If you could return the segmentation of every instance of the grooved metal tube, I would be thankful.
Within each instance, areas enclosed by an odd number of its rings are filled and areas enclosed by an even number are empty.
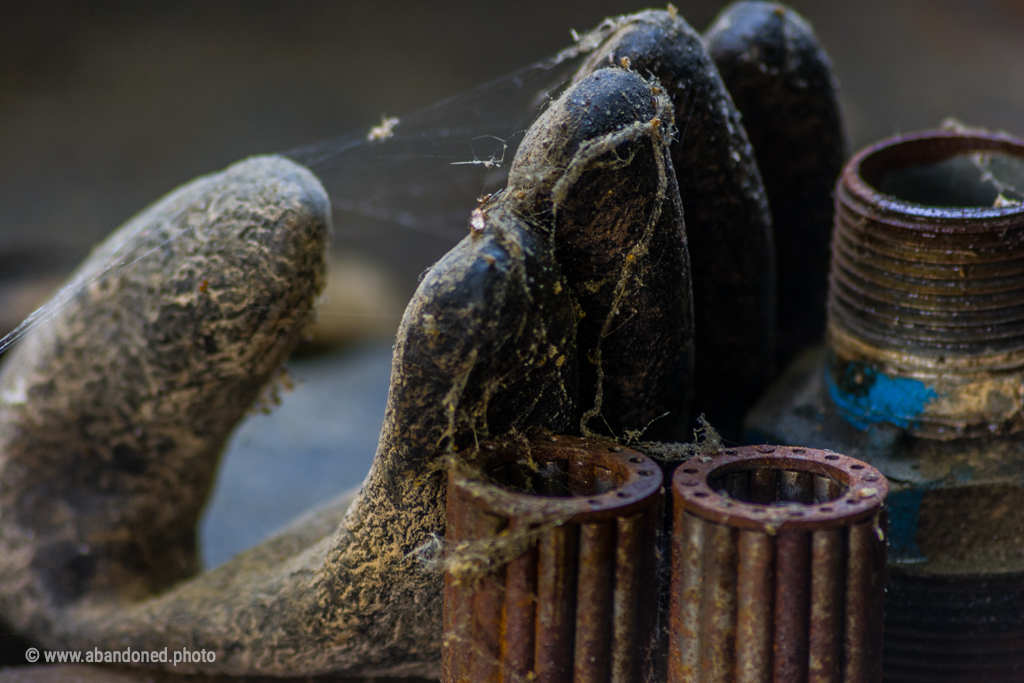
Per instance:
[[[1024,431],[1024,395],[1018,390],[1024,378],[1024,140],[1004,134],[978,130],[941,130],[902,135],[883,140],[858,152],[845,166],[836,189],[836,206],[828,310],[829,361],[826,376],[829,392],[841,414],[855,424],[888,421],[917,436],[944,440]]]
[[[810,595],[811,600],[808,651],[809,683],[837,683],[841,681],[842,591],[842,572],[845,559],[842,530],[832,529],[812,532],[811,578]]]
[[[774,604],[775,631],[774,636],[774,676],[776,681],[806,681],[808,664],[808,645],[809,611],[803,607],[809,603],[810,579],[810,538],[808,534],[790,530],[782,530],[776,536],[776,574]]]
[[[658,604],[656,544],[662,513],[662,474],[656,463],[639,453],[605,441],[540,434],[484,444],[469,465],[449,473],[446,538],[442,680],[446,682],[638,682],[650,665]]]
[[[743,529],[739,533],[739,567],[737,581],[737,608],[736,683],[756,683],[771,679],[773,634],[772,626],[774,587],[774,550],[772,538],[763,532]]]
[[[705,631],[700,661],[701,680],[707,683],[729,683],[734,676],[736,628],[736,603],[737,565],[736,530],[724,525],[715,525],[709,531],[709,543],[704,565],[705,590],[702,605],[702,619]]]
[[[1020,477],[1024,439],[1024,187],[1024,138],[952,125],[947,129],[894,136],[859,151],[846,163],[835,192],[836,207],[828,311],[828,350],[820,380],[829,397],[819,396],[838,419],[830,423],[789,421],[806,403],[806,386],[791,385],[790,400],[776,395],[770,401],[791,406],[770,418],[779,428],[760,431],[787,443],[814,441],[819,433],[833,447],[859,453],[890,477],[901,480],[901,490],[890,499],[895,519],[886,598],[884,677],[888,681],[1024,681],[1024,566],[1020,554],[1019,512],[1024,494]],[[856,638],[843,642],[844,662],[868,661],[859,648],[875,652],[880,644]],[[853,562],[849,579],[849,599],[874,571]],[[900,437],[876,443],[874,423],[888,423]],[[875,674],[844,663],[846,676],[857,681]],[[961,477],[956,463],[970,463],[969,475]],[[850,549],[871,539],[851,536]]]
[[[575,679],[581,683],[588,683],[607,680],[609,658],[608,645],[611,639],[615,556],[615,527],[608,523],[580,524],[580,536],[578,582],[578,597],[575,613],[576,618],[575,661],[586,665]]]
[[[703,566],[709,526],[696,517],[674,511],[674,523],[672,529],[672,570],[670,608],[671,632],[669,640],[669,659],[668,663],[669,681],[685,681],[698,680],[701,654],[704,642],[701,618],[702,610]],[[697,485],[696,480],[685,479],[683,485]],[[691,471],[685,465],[676,471]]]
[[[525,679],[532,669],[535,641],[536,598],[537,590],[538,549],[534,545],[506,566],[505,597],[505,643],[503,680],[509,683]],[[518,519],[512,521],[509,528],[516,534],[529,533],[529,523]],[[446,630],[451,628],[451,624],[446,620],[445,625]]]
[[[479,578],[472,599],[472,622],[474,626],[474,632],[480,635],[475,641],[471,656],[470,680],[492,680],[497,673],[497,664],[501,649],[501,634],[490,625],[500,623],[504,599],[503,591],[504,571],[502,569]],[[475,533],[477,538],[495,535],[504,525],[504,519],[493,515],[479,515],[476,520]]]
[[[578,553],[578,528],[561,526],[552,529],[538,541],[539,552],[535,648],[535,670],[539,679],[545,681],[568,681],[572,680],[576,599],[576,561]],[[499,627],[501,622],[497,620],[491,624],[484,625],[473,623],[472,640],[485,639],[487,629],[492,626]]]
[[[633,679],[640,668],[640,654],[647,646],[647,639],[641,636],[641,610],[656,610],[656,602],[642,600],[641,583],[645,569],[643,559],[645,534],[644,523],[653,524],[658,523],[652,517],[645,520],[646,514],[640,513],[627,517],[620,517],[617,521],[617,538],[615,554],[611,652],[611,668],[609,681],[624,681]],[[588,663],[577,660],[577,667],[581,668]]]
[[[732,448],[695,457],[677,469],[673,477],[673,540],[669,658],[669,681],[676,683],[772,683],[876,683],[881,680],[881,653],[886,547],[885,539],[887,482],[875,469],[856,460],[829,451],[775,446]]]

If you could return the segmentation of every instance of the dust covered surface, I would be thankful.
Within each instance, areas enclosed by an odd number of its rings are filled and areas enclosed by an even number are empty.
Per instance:
[[[653,75],[665,88],[674,105],[679,139],[672,146],[672,163],[676,171],[680,196],[685,212],[687,242],[692,268],[695,360],[694,369],[694,416],[703,412],[728,438],[737,439],[743,414],[766,389],[774,374],[775,334],[775,257],[770,217],[762,180],[740,117],[711,58],[707,55],[700,36],[676,13],[652,10],[611,20],[602,29],[608,36],[589,57],[585,70],[627,59],[637,73]]]
[[[517,209],[552,224],[556,258],[579,308],[580,394],[584,416],[579,430],[585,434],[599,433],[622,438],[644,433],[654,438],[677,438],[687,430],[687,410],[692,391],[693,329],[689,266],[681,206],[668,148],[674,136],[673,110],[663,89],[655,81],[645,81],[618,65],[592,73],[543,113],[524,139],[510,174],[510,194],[523,193],[534,201],[521,200]],[[529,192],[538,186],[550,192]]]
[[[589,56],[571,88],[544,110],[520,147],[505,190],[480,199],[467,236],[426,273],[404,315],[396,343],[386,418],[371,471],[355,501],[339,500],[215,570],[196,576],[194,525],[225,439],[301,335],[322,282],[330,210],[323,190],[310,172],[282,159],[254,159],[187,185],[124,226],[85,264],[52,318],[25,337],[1,375],[0,609],[11,626],[51,649],[210,649],[217,661],[176,667],[176,672],[214,674],[437,676],[441,641],[442,576],[421,561],[423,547],[444,532],[446,471],[485,440],[538,428],[564,434],[604,434],[631,443],[685,438],[692,396],[714,425],[729,424],[770,378],[774,339],[773,258],[770,223],[759,176],[735,109],[697,35],[672,11],[610,19],[572,48]],[[657,451],[666,467],[690,451],[666,446]],[[706,430],[697,451],[718,440]]]

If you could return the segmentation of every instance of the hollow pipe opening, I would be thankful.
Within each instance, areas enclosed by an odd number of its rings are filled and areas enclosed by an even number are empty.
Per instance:
[[[583,497],[617,491],[633,477],[648,477],[654,475],[651,468],[629,469],[616,462],[585,457],[571,448],[557,448],[558,441],[550,442],[554,447],[542,449],[529,448],[519,452],[507,451],[494,451],[485,471],[493,483],[509,491],[532,495],[555,497]]]
[[[711,473],[708,478],[709,486],[721,495],[745,502],[764,505],[777,505],[825,503],[836,499],[845,494],[848,487],[837,478],[828,474],[820,474],[800,469],[788,469],[776,467],[743,467],[738,469],[722,468]]]
[[[1024,156],[1014,143],[1004,139],[975,135],[953,134],[940,137],[928,136],[891,141],[874,146],[859,162],[859,176],[867,185],[898,200],[936,207],[995,207],[1001,194],[1004,202],[1024,201]]]
[[[710,457],[692,459],[679,467],[673,477],[673,487],[677,499],[688,512],[708,520],[746,528],[827,528],[857,523],[878,512],[888,492],[888,481],[870,465],[837,453],[807,448],[762,445],[755,447],[728,448]]]

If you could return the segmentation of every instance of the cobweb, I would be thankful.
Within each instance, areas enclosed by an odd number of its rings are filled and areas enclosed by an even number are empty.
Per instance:
[[[320,178],[331,197],[335,211],[338,235],[344,237],[373,224],[352,220],[353,215],[387,222],[404,229],[428,234],[449,240],[461,238],[476,197],[504,186],[508,167],[525,131],[548,97],[555,95],[570,73],[573,61],[556,57],[437,103],[412,114],[384,120],[379,124],[343,137],[283,152],[289,157],[310,168]]]
[[[335,249],[379,239],[401,245],[394,235],[414,233],[438,242],[437,257],[453,246],[467,233],[467,223],[477,198],[505,186],[509,167],[524,133],[549,100],[556,98],[580,63],[587,49],[579,43],[555,56],[412,113],[388,118],[347,135],[288,150],[280,153],[310,168],[320,179],[331,198],[334,220],[333,242]],[[118,253],[105,271],[89,278],[80,276],[67,282],[50,301],[29,315],[20,325],[0,339],[0,354],[6,353],[10,346],[66,308],[82,290],[130,268],[159,248]],[[417,261],[416,249],[391,254],[399,263],[386,264],[396,269],[421,271],[431,264]],[[185,229],[169,238],[172,242],[184,235]]]

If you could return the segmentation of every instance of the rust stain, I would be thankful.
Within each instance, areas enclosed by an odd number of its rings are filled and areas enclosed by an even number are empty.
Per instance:
[[[647,660],[654,640],[658,594],[655,551],[656,531],[662,521],[662,473],[657,464],[640,453],[605,440],[537,434],[528,440],[512,439],[482,445],[469,467],[451,472],[449,479],[446,545],[455,556],[471,547],[486,556],[488,545],[516,548],[512,558],[497,552],[484,572],[459,573],[463,563],[449,561],[445,579],[442,680],[483,682],[548,681],[639,681],[650,664]]]
[[[886,544],[878,530],[886,524],[884,502],[889,490],[885,478],[870,465],[830,451],[767,445],[727,449],[682,464],[672,478],[674,516],[669,659],[669,680],[675,683],[803,681],[811,682],[880,682]]]

